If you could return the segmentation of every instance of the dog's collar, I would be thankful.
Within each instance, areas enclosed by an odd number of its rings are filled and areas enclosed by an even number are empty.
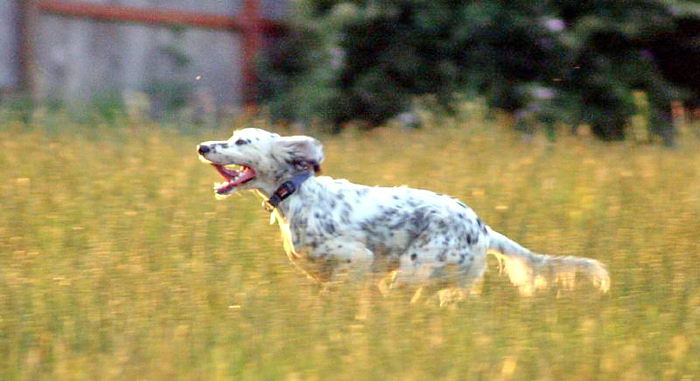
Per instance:
[[[279,204],[298,190],[302,183],[312,176],[311,172],[307,171],[296,175],[289,180],[280,185],[270,198],[263,202],[263,206],[268,212],[272,213]]]

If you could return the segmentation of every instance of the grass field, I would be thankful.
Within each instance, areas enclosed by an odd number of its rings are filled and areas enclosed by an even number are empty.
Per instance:
[[[700,143],[696,136],[681,137],[677,150],[630,143],[613,144],[563,137],[553,144],[539,137],[528,143],[490,122],[467,122],[464,129],[387,130],[322,137],[326,150],[325,174],[367,184],[415,186],[453,195],[471,205],[490,225],[536,251],[593,257],[609,265],[612,279],[611,293],[601,296],[586,284],[567,293],[548,292],[532,297],[520,297],[492,262],[480,294],[457,306],[410,305],[402,292],[383,297],[351,284],[323,294],[287,262],[277,230],[251,193],[216,202],[210,188],[219,176],[197,160],[194,148],[199,141],[226,138],[231,129],[176,131],[149,125],[118,127],[48,125],[35,127],[4,120],[0,132],[0,380],[432,380],[700,380]]]

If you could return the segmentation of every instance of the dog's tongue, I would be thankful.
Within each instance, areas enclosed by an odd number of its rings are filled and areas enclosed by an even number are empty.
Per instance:
[[[219,164],[212,164],[212,165],[226,180],[231,180],[237,177],[240,173],[240,172],[235,170],[229,169]]]
[[[239,171],[227,168],[225,166],[218,164],[212,164],[219,173],[226,181],[226,182],[215,187],[215,192],[222,195],[230,192],[233,188],[253,179],[256,175],[255,171],[251,168],[243,166],[243,170]]]

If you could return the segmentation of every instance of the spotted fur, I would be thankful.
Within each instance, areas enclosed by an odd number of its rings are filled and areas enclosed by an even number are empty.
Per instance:
[[[577,257],[557,257],[533,253],[484,224],[472,209],[456,199],[425,190],[402,187],[371,187],[325,176],[312,176],[291,196],[282,202],[273,213],[280,226],[289,257],[315,278],[322,281],[333,280],[340,272],[351,271],[358,274],[394,272],[393,284],[423,284],[450,276],[462,287],[468,287],[483,276],[486,265],[486,253],[492,253],[499,258],[512,282],[525,294],[556,281],[570,286],[576,273],[586,274],[603,293],[609,289],[609,277],[603,265],[596,260]],[[213,141],[201,143],[208,151],[202,155],[207,161],[218,164],[241,164],[254,169],[257,175],[254,179],[233,189],[230,193],[243,189],[255,190],[264,199],[269,198],[280,184],[302,171],[314,171],[324,159],[321,144],[315,139],[306,136],[284,137],[263,130],[249,128],[237,131],[228,141]]]

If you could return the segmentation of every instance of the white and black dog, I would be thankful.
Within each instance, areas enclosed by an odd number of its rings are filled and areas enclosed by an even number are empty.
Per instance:
[[[492,229],[481,221],[472,209],[456,199],[428,191],[403,187],[374,187],[359,185],[325,176],[315,176],[324,157],[321,142],[306,136],[285,137],[259,129],[247,128],[236,131],[229,140],[203,142],[198,147],[198,154],[208,163],[213,165],[226,181],[214,187],[217,197],[224,197],[243,189],[254,190],[263,198],[264,204],[277,220],[282,232],[285,249],[290,259],[312,276],[321,281],[333,280],[338,273],[393,273],[392,285],[411,284],[423,285],[449,276],[461,287],[468,288],[484,274],[487,252],[496,255],[504,266],[511,281],[526,295],[549,284],[558,282],[570,287],[577,272],[586,275],[599,290],[606,292],[609,288],[609,276],[604,266],[596,260],[570,256],[551,256],[534,253]]]

